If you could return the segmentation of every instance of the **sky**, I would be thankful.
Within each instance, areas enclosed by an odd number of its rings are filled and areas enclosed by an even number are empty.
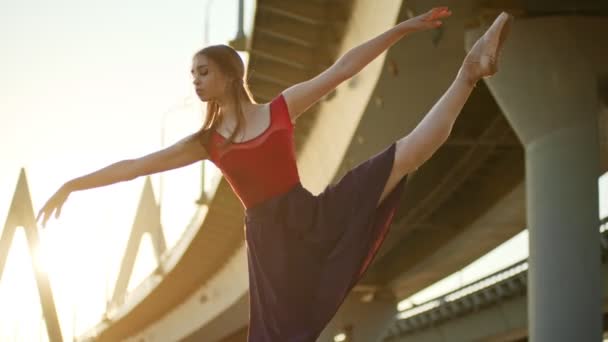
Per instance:
[[[209,44],[225,43],[236,35],[237,0],[215,0],[208,6],[208,0],[100,0],[0,0],[0,40],[3,44],[0,58],[0,223],[5,221],[21,167],[25,169],[35,212],[65,182],[120,160],[135,158],[155,151],[198,129],[202,123],[203,111],[194,94],[189,70],[192,55],[205,45],[204,22],[209,19]],[[50,279],[64,339],[70,340],[98,322],[112,289],[144,183],[143,177],[131,181],[71,194],[58,220],[50,219],[45,230],[40,230],[44,263]],[[17,230],[0,284],[0,341],[46,341],[46,333],[23,231]],[[195,209],[194,201],[198,198],[201,185],[199,163],[163,174],[162,222],[169,249],[178,240]],[[420,292],[408,301],[419,303],[527,257],[527,230],[487,257],[454,274],[436,286]],[[144,240],[129,287],[137,285],[155,266],[149,241]],[[246,0],[245,33],[250,32],[255,1]],[[151,177],[157,198],[160,191],[160,174]],[[605,195],[601,195],[601,217],[607,215]],[[218,174],[214,173],[206,181],[217,180]],[[604,178],[602,188],[607,189],[608,183]]]
[[[162,148],[199,129],[203,118],[203,109],[193,90],[190,69],[192,55],[205,45],[205,20],[209,20],[208,44],[225,43],[236,36],[238,0],[181,0],[171,1],[149,0],[54,0],[0,0],[0,39],[3,43],[0,55],[0,218],[2,231],[21,167],[25,168],[35,213],[64,182],[121,160],[139,157]],[[145,179],[141,177],[132,181],[75,193],[69,197],[58,220],[50,219],[45,230],[40,230],[43,259],[49,275],[64,339],[70,340],[98,322],[114,283]],[[0,341],[22,341],[46,340],[46,333],[23,231],[19,229],[14,239],[0,285]],[[168,248],[176,242],[196,208],[194,202],[200,193],[200,162],[187,167],[163,173],[162,220]],[[144,240],[130,284],[132,289],[155,265],[149,241]],[[246,0],[245,31],[250,32],[255,1]],[[153,175],[152,179],[156,197],[159,192],[160,175]]]

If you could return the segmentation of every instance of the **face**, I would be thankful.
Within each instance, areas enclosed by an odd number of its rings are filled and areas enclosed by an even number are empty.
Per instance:
[[[193,58],[191,73],[193,78],[193,82],[197,96],[204,102],[215,99],[222,98],[224,95],[226,87],[226,80],[221,71],[213,61],[203,55],[198,55]]]

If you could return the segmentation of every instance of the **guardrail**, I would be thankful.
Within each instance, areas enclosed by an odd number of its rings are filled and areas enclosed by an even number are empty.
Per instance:
[[[395,340],[399,337],[455,317],[483,308],[506,298],[524,294],[527,290],[527,281],[528,259],[524,259],[479,280],[466,285],[458,289],[415,306],[399,312],[392,327],[388,329],[383,341]],[[600,220],[600,241],[602,249],[602,262],[606,263],[608,256],[608,216]]]

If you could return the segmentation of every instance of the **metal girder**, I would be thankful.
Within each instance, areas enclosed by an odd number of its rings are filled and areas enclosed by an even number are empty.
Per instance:
[[[267,59],[260,55],[259,54],[256,58],[250,61],[248,73],[249,80],[255,80],[257,79],[273,83],[285,87],[285,88],[292,85],[306,80],[312,77],[314,74],[298,68],[293,68],[286,65],[285,64],[275,63]]]
[[[384,341],[388,341],[396,339],[412,333],[416,331],[430,327],[430,324],[422,324],[427,317],[433,317],[432,325],[435,326],[448,320],[463,316],[483,308],[499,303],[504,299],[523,295],[526,291],[527,283],[520,280],[525,278],[527,271],[523,270],[507,278],[502,280],[452,301],[446,300],[452,294],[488,280],[497,275],[506,273],[518,268],[526,261],[521,261],[504,269],[450,293],[446,294],[439,298],[432,299],[428,302],[441,301],[440,305],[427,311],[424,311],[404,319],[397,319],[387,330]],[[422,303],[418,306],[424,306],[426,303]]]
[[[326,16],[326,4],[315,1],[296,1],[290,0],[286,1],[274,0],[267,0],[263,1],[260,1],[257,8],[260,13],[272,13],[287,17],[310,25],[320,25],[324,24]]]
[[[298,68],[304,70],[320,70],[324,66],[317,62],[316,49],[307,48],[272,37],[265,37],[261,38],[256,36],[251,51],[252,56],[254,59],[259,56],[271,61],[289,66],[294,68]],[[326,64],[325,67],[330,66]]]
[[[152,242],[157,264],[160,264],[160,259],[166,248],[166,244],[160,220],[160,208],[156,202],[153,191],[150,177],[146,177],[144,185],[144,189],[141,196],[135,219],[122,260],[120,270],[116,282],[113,295],[111,301],[111,305],[120,305],[127,291],[128,284],[134,267],[138,251],[144,234],[148,233]]]
[[[40,241],[25,170],[21,169],[19,177],[7,217],[5,225],[0,236],[0,280],[1,280],[8,253],[12,244],[14,235],[18,227],[23,227],[26,237],[29,251],[32,263],[32,270],[34,273],[39,295],[41,307],[49,341],[54,342],[61,342],[63,339],[51,286],[47,274],[40,263],[40,245]]]
[[[311,48],[318,44],[322,32],[323,26],[319,25],[313,25],[294,20],[291,18],[275,12],[269,11],[259,13],[257,20],[256,31],[256,35],[272,36],[306,48]]]

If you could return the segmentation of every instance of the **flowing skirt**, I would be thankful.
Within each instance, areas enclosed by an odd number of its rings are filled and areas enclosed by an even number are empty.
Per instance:
[[[404,176],[379,207],[376,206],[390,174],[394,160],[396,142],[347,172],[337,183],[329,185],[319,195],[313,195],[299,183],[285,193],[272,198],[252,208],[245,209],[245,233],[248,258],[250,294],[250,322],[248,336],[249,342],[314,342],[335,314],[349,292],[362,276],[373,259],[385,237],[399,203],[407,176]]]

